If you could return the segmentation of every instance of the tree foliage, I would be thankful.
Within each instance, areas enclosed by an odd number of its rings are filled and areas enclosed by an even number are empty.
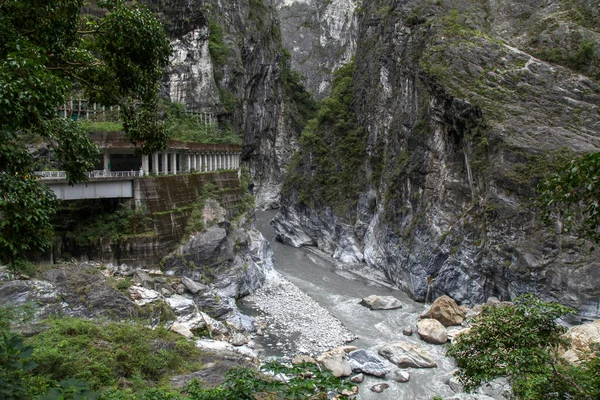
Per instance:
[[[470,331],[457,337],[446,354],[456,359],[459,369],[457,376],[468,391],[473,390],[484,382],[488,382],[498,377],[505,376],[512,382],[514,394],[519,398],[532,399],[596,399],[600,391],[600,364],[597,359],[591,359],[578,366],[570,365],[559,356],[559,347],[569,345],[563,335],[567,328],[556,323],[557,318],[575,311],[560,304],[545,302],[532,295],[524,295],[515,301],[514,305],[487,307],[474,321]]]
[[[97,149],[77,122],[57,117],[57,107],[62,104],[74,93],[107,106],[120,105],[124,127],[129,140],[145,154],[162,149],[166,143],[166,134],[155,117],[159,84],[171,50],[167,36],[161,25],[145,7],[136,5],[126,6],[119,0],[97,1],[98,6],[104,7],[104,15],[100,17],[80,15],[84,0],[2,0],[0,7],[0,262],[15,263],[27,250],[47,248],[50,244],[54,195],[49,189],[37,182],[33,174],[35,163],[26,146],[24,136],[38,136],[53,146],[62,169],[66,170],[69,183],[85,181],[87,172],[92,168]]]
[[[554,174],[539,184],[537,188],[539,195],[534,204],[541,210],[543,220],[549,224],[556,218],[562,223],[562,232],[573,232],[600,244],[600,208],[599,204],[600,198],[600,153],[591,153],[571,162],[563,168],[561,172]]]

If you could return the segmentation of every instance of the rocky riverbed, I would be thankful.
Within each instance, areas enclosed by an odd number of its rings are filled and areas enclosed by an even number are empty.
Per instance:
[[[316,355],[344,344],[358,338],[347,329],[342,323],[323,307],[312,299],[295,285],[274,271],[268,275],[265,285],[244,299],[244,303],[258,309],[263,313],[255,318],[259,329],[258,334],[264,337],[262,341],[269,347],[276,347],[276,351],[287,357],[292,357],[299,354]]]

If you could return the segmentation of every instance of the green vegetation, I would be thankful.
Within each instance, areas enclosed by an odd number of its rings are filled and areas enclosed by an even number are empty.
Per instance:
[[[513,391],[517,398],[530,399],[597,399],[600,394],[600,359],[596,357],[585,360],[578,366],[571,365],[559,356],[559,348],[568,344],[562,335],[567,329],[557,324],[556,319],[575,310],[555,303],[544,302],[532,295],[525,295],[516,300],[513,306],[502,306],[488,307],[474,320],[470,331],[458,336],[446,354],[455,358],[460,369],[457,374],[459,379],[469,391],[488,381],[501,376],[507,376],[513,385]],[[596,355],[600,357],[600,349],[596,349]]]
[[[216,82],[220,82],[222,78],[222,73],[221,71],[231,53],[231,49],[224,43],[224,34],[223,29],[215,19],[209,19],[209,51],[213,65]]]
[[[15,310],[0,308],[0,329],[2,336],[0,343],[0,393],[3,399],[12,400],[40,399],[45,400],[87,399],[116,400],[184,400],[273,399],[277,398],[294,399],[327,399],[327,392],[351,389],[351,384],[312,364],[305,364],[289,367],[276,362],[270,362],[264,365],[262,370],[276,376],[287,376],[287,380],[278,380],[249,367],[239,367],[228,371],[223,384],[213,388],[207,388],[195,380],[182,390],[172,388],[168,380],[172,375],[184,374],[207,368],[202,363],[204,355],[201,350],[195,347],[194,343],[162,328],[151,329],[132,322],[127,323],[89,321],[70,317],[41,320],[42,331],[27,339],[10,330],[11,320],[16,320]],[[210,363],[219,362],[214,356],[209,356]]]
[[[55,228],[56,233],[64,238],[67,246],[74,246],[82,248],[90,247],[98,244],[101,239],[111,239],[115,241],[123,240],[135,236],[152,236],[156,234],[152,227],[152,221],[145,208],[141,207],[134,209],[127,204],[114,205],[103,201],[80,200],[61,203]]]
[[[107,10],[105,16],[80,15],[84,0],[39,0],[33,6],[30,0],[7,0],[0,3],[0,136],[0,262],[15,266],[28,250],[46,249],[51,245],[52,229],[50,222],[55,211],[55,196],[46,186],[35,180],[33,157],[20,139],[24,135],[38,136],[54,145],[60,168],[66,171],[70,183],[85,181],[85,173],[91,169],[98,150],[79,123],[57,117],[56,110],[76,88],[90,101],[110,106],[119,104],[124,129],[130,141],[147,154],[164,148],[166,135],[156,117],[158,89],[171,49],[167,35],[159,21],[144,6],[114,1],[97,2]]]
[[[185,112],[185,108],[182,104],[167,102],[163,102],[162,107],[166,113],[165,129],[168,134],[170,139],[196,143],[208,143],[242,145],[242,137],[228,128],[214,123],[210,124],[201,121],[199,116],[191,114]]]
[[[283,49],[282,53],[283,85],[284,90],[287,95],[292,101],[295,106],[295,112],[293,117],[299,130],[306,125],[307,121],[314,117],[319,108],[319,104],[314,98],[312,94],[306,88],[304,84],[306,79],[300,72],[296,71],[291,68],[291,54],[287,49]]]
[[[80,123],[83,128],[84,129],[89,132],[122,132],[124,128],[122,122],[103,121],[82,121]]]
[[[283,191],[295,187],[300,194],[300,200],[309,205],[326,204],[334,206],[340,215],[354,212],[359,192],[364,182],[361,173],[366,146],[366,136],[363,128],[358,125],[353,107],[354,99],[353,77],[356,64],[352,61],[335,72],[332,87],[332,95],[322,101],[316,117],[308,122],[301,135],[300,142],[303,146],[300,154],[295,157],[289,167],[290,173],[285,183]],[[302,170],[309,163],[313,167]]]
[[[551,176],[539,184],[537,188],[539,195],[533,204],[541,210],[543,220],[550,225],[555,217],[562,222],[562,231],[575,233],[600,244],[600,207],[598,203],[598,193],[600,193],[600,153],[591,153],[565,164],[561,171]]]

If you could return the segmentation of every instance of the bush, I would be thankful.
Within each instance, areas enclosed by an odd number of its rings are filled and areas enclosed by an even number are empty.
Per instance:
[[[575,311],[560,304],[544,302],[532,295],[524,295],[516,300],[514,306],[504,306],[488,307],[473,321],[473,325],[469,332],[459,336],[449,349],[447,355],[455,358],[459,368],[457,376],[468,392],[482,384],[501,376],[507,376],[513,385],[513,392],[518,398],[533,399],[596,399],[600,393],[600,371],[598,359],[584,362],[579,366],[572,366],[558,356],[559,348],[568,344],[563,335],[566,331],[565,327],[556,323],[559,317]]]

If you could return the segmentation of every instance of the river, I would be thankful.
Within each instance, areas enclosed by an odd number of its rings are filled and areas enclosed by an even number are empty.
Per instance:
[[[342,322],[358,339],[350,343],[360,348],[376,351],[381,345],[398,341],[406,341],[420,346],[429,353],[438,364],[438,368],[426,369],[409,368],[410,382],[400,383],[366,376],[365,382],[360,385],[360,394],[358,398],[362,400],[430,399],[434,396],[450,397],[453,393],[446,383],[455,368],[454,362],[445,356],[445,346],[427,344],[416,335],[416,323],[425,306],[410,299],[406,293],[396,289],[387,282],[384,277],[364,266],[351,266],[338,263],[319,253],[318,249],[306,248],[295,248],[275,241],[275,232],[269,223],[277,211],[265,211],[256,213],[256,227],[270,242],[275,255],[275,269],[286,278],[293,283]],[[383,311],[373,311],[359,304],[361,298],[371,295],[394,296],[406,306],[400,309]],[[383,382],[391,386],[382,393],[378,394],[369,390],[374,384]],[[402,329],[411,327],[415,332],[412,336],[403,336]],[[259,343],[266,347],[273,347],[273,343]]]

